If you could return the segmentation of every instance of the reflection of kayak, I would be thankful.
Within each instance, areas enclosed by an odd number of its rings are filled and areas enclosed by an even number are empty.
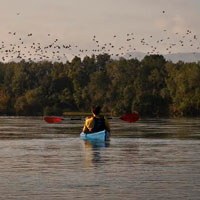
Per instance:
[[[109,139],[109,134],[106,130],[102,130],[104,131],[101,131],[93,133],[86,133],[82,132],[80,135],[81,139],[86,140],[96,140],[105,141]]]

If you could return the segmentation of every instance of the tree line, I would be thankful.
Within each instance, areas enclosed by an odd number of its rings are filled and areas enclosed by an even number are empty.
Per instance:
[[[182,62],[174,63],[170,61],[166,61],[162,55],[151,55],[145,56],[142,60],[121,58],[117,60],[112,59],[108,54],[100,54],[98,55],[86,56],[82,59],[76,56],[72,60],[65,63],[44,61],[40,62],[28,62],[24,60],[18,62],[0,63],[0,115],[22,115],[26,116],[57,115],[61,115],[65,112],[71,112],[76,111],[83,112],[90,111],[91,104],[101,104],[104,112],[108,112],[115,116],[136,111],[142,116],[154,117],[167,116],[200,116],[200,63],[186,63]]]

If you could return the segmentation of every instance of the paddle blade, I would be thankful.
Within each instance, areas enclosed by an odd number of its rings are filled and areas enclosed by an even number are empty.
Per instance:
[[[43,117],[44,120],[48,123],[57,123],[63,120],[62,118],[58,117]]]
[[[129,114],[125,114],[120,117],[121,120],[132,123],[133,122],[135,122],[139,120],[139,115],[135,113],[131,113]]]

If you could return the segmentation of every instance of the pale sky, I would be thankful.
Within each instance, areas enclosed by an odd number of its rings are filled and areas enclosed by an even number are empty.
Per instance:
[[[1,26],[0,33],[0,41],[3,41],[3,47],[0,53],[0,62],[2,56],[8,60],[13,52],[9,54],[10,47],[16,46],[25,56],[33,43],[36,44],[46,46],[53,43],[57,39],[53,46],[71,45],[70,49],[57,49],[59,53],[53,53],[57,55],[61,53],[66,55],[68,58],[73,55],[83,55],[95,53],[97,54],[105,52],[115,54],[121,54],[134,51],[166,54],[170,52],[172,53],[183,52],[200,52],[200,27],[199,23],[200,19],[200,0],[0,0],[0,22]],[[47,55],[51,56],[52,52],[48,49]],[[108,44],[112,47],[109,51]],[[3,51],[8,50],[7,54]],[[31,32],[32,36],[28,36]]]

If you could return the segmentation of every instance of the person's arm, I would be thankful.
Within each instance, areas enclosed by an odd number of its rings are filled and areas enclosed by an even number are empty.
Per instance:
[[[91,132],[91,131],[93,127],[93,118],[89,118],[89,120],[87,117],[84,125],[83,130],[84,133]]]
[[[110,132],[110,127],[109,123],[107,119],[105,119],[105,126],[107,131]]]
[[[83,131],[84,133],[88,132],[88,128],[87,128],[86,124],[84,124]]]

